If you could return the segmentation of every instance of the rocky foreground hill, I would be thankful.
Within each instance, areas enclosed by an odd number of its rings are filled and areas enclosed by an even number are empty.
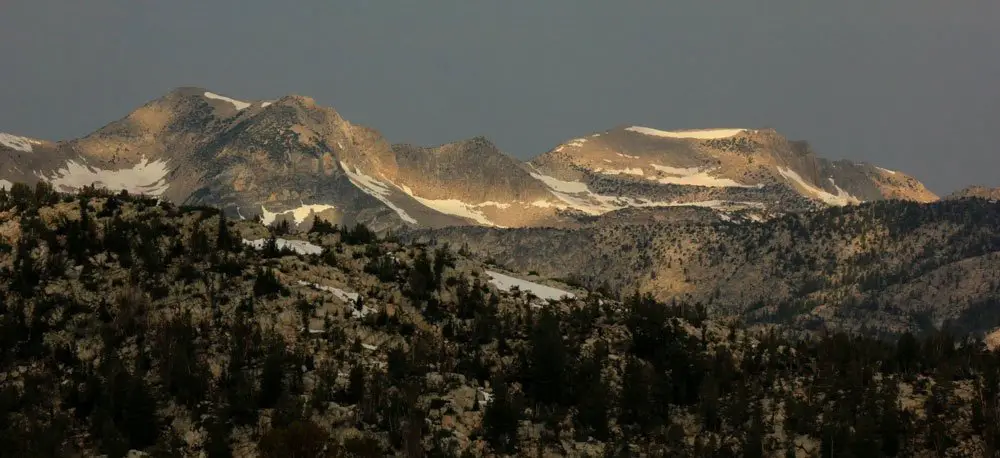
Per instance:
[[[20,184],[0,193],[0,452],[4,456],[132,456],[279,457],[354,456],[689,456],[693,457],[832,456],[995,456],[1000,446],[1000,356],[985,343],[931,328],[890,340],[821,332],[808,338],[779,332],[749,332],[736,321],[712,312],[715,302],[658,302],[648,295],[614,299],[611,295],[487,267],[458,249],[381,239],[362,225],[344,229],[321,221],[307,232],[227,218],[217,210],[87,189],[78,195],[59,195],[43,183],[33,189]],[[794,256],[780,247],[807,240],[801,231],[812,218],[842,218],[844,227],[869,234],[864,240],[891,248],[897,234],[927,233],[931,240],[979,240],[994,218],[982,201],[963,201],[952,204],[868,206],[771,223],[782,229],[772,238],[750,230],[744,256]],[[854,233],[814,235],[837,243],[828,250],[842,250]],[[884,289],[900,282],[892,268],[872,285]],[[889,268],[932,258],[931,254],[895,259]],[[828,265],[821,251],[801,262]],[[959,244],[938,253],[942,259],[965,248]],[[857,241],[859,260],[870,246]],[[872,214],[896,215],[872,221]]]
[[[927,202],[937,198],[914,178],[869,164],[821,159],[805,142],[790,141],[771,129],[713,129],[689,131],[666,131],[637,126],[624,126],[570,140],[527,162],[514,159],[480,136],[434,147],[390,144],[377,130],[350,123],[334,110],[303,96],[287,96],[276,100],[244,102],[201,89],[179,88],[82,138],[56,142],[0,134],[0,184],[47,182],[60,191],[74,191],[90,184],[167,199],[176,204],[220,206],[232,218],[260,218],[266,223],[285,220],[305,229],[316,215],[339,224],[363,223],[379,231],[418,227],[475,226],[507,227],[574,226],[582,219],[630,208],[660,208],[684,205],[711,208],[722,217],[739,212],[763,219],[779,213],[893,198]]]

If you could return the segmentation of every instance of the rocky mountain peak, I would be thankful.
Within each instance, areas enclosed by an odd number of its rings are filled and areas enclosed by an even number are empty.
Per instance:
[[[46,180],[64,192],[91,184],[159,196],[173,201],[217,205],[242,218],[263,215],[270,221],[289,215],[302,224],[312,209],[337,209],[330,221],[349,223],[364,221],[376,226],[472,224],[503,227],[584,224],[588,218],[621,210],[684,206],[709,208],[722,214],[745,210],[762,215],[889,198],[929,201],[937,198],[911,177],[865,164],[828,161],[815,154],[805,142],[790,141],[773,129],[726,128],[665,130],[628,124],[568,140],[526,163],[506,154],[483,135],[430,147],[407,144],[392,145],[374,128],[352,124],[332,108],[322,106],[310,97],[292,94],[273,100],[243,100],[201,87],[182,87],[173,90],[83,138],[55,145],[8,135],[0,148],[18,153],[0,157],[5,172],[0,178],[9,182]],[[28,147],[46,154],[24,154]]]

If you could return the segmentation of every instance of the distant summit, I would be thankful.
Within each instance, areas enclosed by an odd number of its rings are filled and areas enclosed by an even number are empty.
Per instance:
[[[1000,200],[1000,188],[992,188],[979,185],[975,185],[960,190],[953,193],[946,197],[946,199],[977,198],[981,198],[991,200]]]

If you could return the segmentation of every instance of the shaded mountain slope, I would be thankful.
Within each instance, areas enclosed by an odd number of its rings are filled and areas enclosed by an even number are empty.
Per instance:
[[[701,302],[717,312],[737,314],[753,321],[797,322],[799,327],[829,326],[834,328],[892,333],[918,330],[953,320],[965,331],[985,332],[1000,326],[1000,256],[1000,205],[979,198],[921,204],[899,201],[886,201],[785,216],[761,223],[745,220],[721,221],[687,215],[635,220],[615,217],[598,218],[583,228],[572,229],[527,228],[512,230],[447,228],[409,233],[407,239],[450,243],[515,270],[536,271],[544,275],[571,279],[594,289],[602,286],[626,294],[635,291],[652,293],[661,300],[683,299]]]

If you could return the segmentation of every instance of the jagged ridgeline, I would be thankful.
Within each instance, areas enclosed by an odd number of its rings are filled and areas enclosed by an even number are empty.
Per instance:
[[[352,456],[865,456],[995,456],[1000,445],[1000,356],[979,342],[936,329],[888,340],[833,333],[797,339],[777,332],[753,332],[695,302],[664,303],[636,294],[621,300],[530,275],[503,273],[444,245],[411,244],[379,237],[362,225],[314,224],[308,233],[229,219],[214,208],[177,206],[165,201],[88,189],[74,195],[57,193],[45,183],[0,191],[0,452],[4,456],[248,456],[281,457]],[[985,214],[968,211],[983,202],[967,201],[939,206],[864,207],[819,215],[877,239],[895,236],[849,217],[864,211],[908,216],[891,227],[903,233],[928,232],[928,224],[987,228]],[[775,225],[797,234],[803,221],[789,220]],[[933,231],[931,237],[945,244],[952,236]],[[976,240],[977,232],[964,230],[961,240]]]
[[[232,218],[261,218],[267,223],[283,220],[303,230],[318,217],[346,226],[361,222],[380,232],[392,228],[472,226],[509,227],[575,227],[595,217],[625,209],[701,208],[717,219],[744,217],[763,219],[779,213],[893,198],[925,202],[938,199],[917,180],[900,172],[852,161],[824,159],[805,142],[788,140],[773,129],[711,129],[668,131],[639,126],[621,126],[571,139],[539,154],[528,162],[512,157],[482,136],[431,146],[390,143],[375,129],[350,123],[332,108],[319,105],[311,98],[293,95],[267,101],[241,101],[196,87],[175,89],[82,138],[56,142],[0,133],[0,186],[14,182],[47,182],[59,191],[71,192],[92,184],[155,196],[177,203],[218,206]]]

